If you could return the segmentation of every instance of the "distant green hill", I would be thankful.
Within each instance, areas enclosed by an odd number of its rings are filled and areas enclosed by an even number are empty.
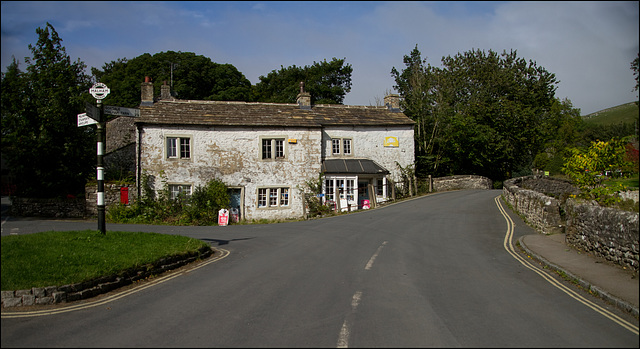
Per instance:
[[[588,123],[603,125],[607,125],[625,123],[634,123],[638,121],[639,117],[639,110],[637,102],[631,102],[614,107],[609,108],[583,116],[581,117]]]

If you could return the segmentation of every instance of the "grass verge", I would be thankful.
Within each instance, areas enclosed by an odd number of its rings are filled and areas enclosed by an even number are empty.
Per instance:
[[[155,233],[110,231],[103,235],[97,230],[65,231],[64,232],[54,231],[22,235],[10,235],[1,237],[1,290],[29,289],[36,287],[59,286],[83,282],[99,277],[112,275],[131,268],[147,265],[166,257],[181,255],[196,251],[207,244],[201,240],[175,235],[168,235]]]

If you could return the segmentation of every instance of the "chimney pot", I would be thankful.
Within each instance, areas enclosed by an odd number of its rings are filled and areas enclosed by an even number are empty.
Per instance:
[[[141,106],[149,106],[153,105],[154,97],[153,84],[150,77],[146,76],[145,78],[145,82],[141,83]]]
[[[161,92],[160,99],[165,100],[171,100],[174,98],[171,96],[171,92],[170,87],[167,83],[168,82],[164,81],[162,86],[161,87]]]
[[[304,92],[304,81],[300,81],[300,92],[297,96],[297,104],[299,105],[300,109],[311,109],[311,94],[307,92]]]

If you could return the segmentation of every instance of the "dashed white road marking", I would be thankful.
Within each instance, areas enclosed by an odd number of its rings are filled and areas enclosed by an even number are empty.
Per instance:
[[[387,241],[384,241],[367,263],[365,267],[365,270],[370,270],[375,260],[382,249],[387,243]]]
[[[346,317],[341,328],[338,338],[337,344],[336,348],[348,348],[348,344],[350,333],[350,326],[349,319],[356,310],[361,301],[362,295],[362,291],[357,291],[353,296],[351,302],[351,311]],[[370,270],[372,267],[375,260],[381,251],[384,246],[389,242],[385,240],[378,248],[371,258],[370,258],[365,267],[365,270]]]

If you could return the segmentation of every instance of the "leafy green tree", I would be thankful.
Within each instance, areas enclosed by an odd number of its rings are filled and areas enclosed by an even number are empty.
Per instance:
[[[622,200],[617,193],[627,189],[620,183],[615,183],[604,186],[604,181],[610,176],[616,176],[616,172],[625,177],[631,173],[624,173],[634,165],[628,154],[628,140],[618,139],[612,139],[609,141],[600,141],[592,142],[590,147],[578,148],[570,148],[570,157],[567,157],[563,168],[563,172],[568,175],[581,190],[580,196],[591,200],[595,200],[604,206],[609,206]]]
[[[608,173],[612,173],[621,170],[630,166],[628,159],[626,146],[628,142],[620,139],[613,139],[609,141],[602,141],[592,142],[590,148],[573,148],[569,150],[571,154],[566,160],[563,170],[578,186],[581,190],[589,190],[601,186]]]
[[[161,87],[165,82],[172,87],[172,94],[178,99],[241,101],[251,101],[251,82],[231,64],[219,64],[204,56],[189,52],[180,52],[168,51],[154,54],[145,53],[130,60],[124,58],[104,64],[102,69],[92,68],[93,78],[97,81],[104,83],[110,88],[111,92],[104,100],[105,105],[112,105],[135,108],[140,105],[140,85],[148,75],[154,84],[154,95],[159,96]]]
[[[95,134],[91,127],[77,127],[77,115],[85,110],[84,101],[89,99],[90,79],[84,72],[86,65],[80,61],[72,62],[61,43],[62,41],[53,26],[47,22],[46,28],[37,28],[38,41],[35,46],[29,45],[33,58],[26,57],[25,61],[28,66],[26,72],[21,72],[15,59],[2,77],[2,153],[6,158],[7,164],[15,177],[18,196],[31,197],[57,197],[82,194],[88,176],[93,173],[96,156],[95,151]]]
[[[427,64],[416,47],[404,60],[406,67],[401,73],[393,67],[391,73],[396,82],[396,88],[404,99],[403,106],[405,113],[417,122],[416,143],[417,173],[421,176],[427,175],[475,174],[483,175],[498,181],[529,169],[535,156],[552,136],[552,125],[558,124],[560,116],[552,110],[555,100],[555,76],[536,64],[517,57],[516,51],[497,53],[490,51],[473,50],[453,56],[443,57],[441,69]]]
[[[401,106],[407,116],[416,122],[415,137],[415,154],[417,169],[423,175],[427,173],[438,173],[440,164],[447,161],[443,159],[443,148],[439,146],[442,135],[447,126],[446,120],[447,114],[442,111],[446,106],[442,99],[443,95],[444,81],[441,85],[435,71],[426,61],[421,58],[421,54],[416,45],[409,55],[405,55],[403,61],[407,68],[400,72],[393,67],[391,73],[395,78],[396,84],[395,88],[399,91],[402,97]],[[434,89],[440,84],[440,90]]]
[[[569,149],[578,145],[582,145],[584,130],[586,126],[580,114],[580,109],[574,107],[569,99],[555,101],[551,108],[551,113],[559,116],[554,123],[550,124],[549,129],[553,135],[545,145],[545,149],[538,153],[535,158],[533,163],[533,167],[540,170],[548,171],[552,175],[562,173],[562,167],[564,164],[564,159],[569,156]]]
[[[349,64],[345,64],[345,59],[338,59],[334,58],[330,61],[316,62],[311,66],[299,67],[294,65],[286,68],[282,67],[279,71],[274,70],[266,76],[259,76],[260,81],[254,87],[254,99],[259,102],[280,103],[295,103],[300,90],[299,82],[304,82],[305,91],[311,93],[311,103],[316,104],[342,104],[345,96],[351,89],[351,76],[353,69]]]

